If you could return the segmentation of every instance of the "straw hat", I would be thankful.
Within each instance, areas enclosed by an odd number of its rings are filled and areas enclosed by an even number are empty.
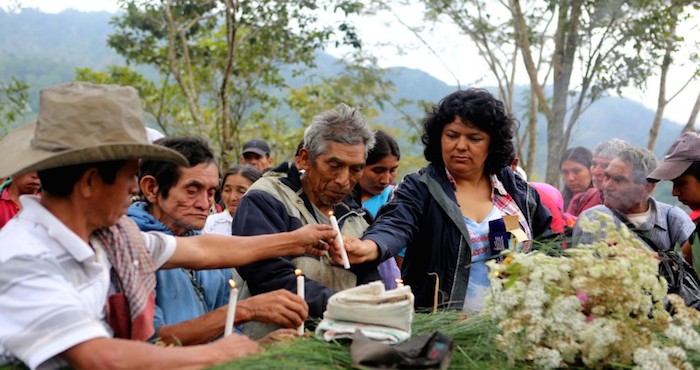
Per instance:
[[[133,88],[115,85],[101,85],[79,82],[52,87],[42,90],[40,96],[40,111],[37,121],[14,130],[0,141],[0,178],[20,173],[94,162],[142,158],[168,161],[183,166],[188,166],[187,160],[176,151],[149,143],[144,125],[142,108],[137,91]]]

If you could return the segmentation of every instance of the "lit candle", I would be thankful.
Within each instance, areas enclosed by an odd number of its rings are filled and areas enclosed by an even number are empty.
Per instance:
[[[234,320],[237,301],[238,292],[235,281],[233,279],[229,279],[229,283],[231,287],[227,314],[225,326],[224,336],[228,336],[232,334],[234,325]]]
[[[402,279],[399,278],[395,279],[395,281],[398,289],[399,288],[400,288],[404,286],[403,281]]]
[[[297,277],[297,294],[303,301],[305,298],[305,289],[304,276],[302,275],[302,271],[299,269],[295,269],[294,273]],[[298,328],[298,334],[303,336],[304,332],[304,322],[302,322]]]
[[[350,265],[346,250],[345,251],[344,243],[337,220],[332,211],[330,211],[329,214],[330,221],[332,226],[336,232],[340,247],[342,260],[343,261],[343,265],[345,269],[349,269]]]

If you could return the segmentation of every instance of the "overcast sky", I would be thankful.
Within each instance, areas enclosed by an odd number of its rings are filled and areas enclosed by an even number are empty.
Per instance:
[[[493,79],[467,38],[445,24],[432,27],[431,33],[422,33],[425,40],[440,57],[431,52],[409,31],[392,16],[385,14],[380,17],[364,18],[356,20],[360,35],[367,48],[379,57],[381,67],[402,66],[423,70],[451,85],[494,85]],[[103,11],[115,12],[119,9],[116,0],[19,0],[23,7],[37,7],[43,11],[55,13],[70,8],[86,11]],[[700,80],[689,86],[666,108],[665,117],[683,124],[687,122],[690,111],[700,89]],[[656,108],[658,77],[653,77],[648,82],[648,89],[644,92],[630,89],[624,92],[625,97],[640,101],[654,111]],[[672,68],[668,81],[667,97],[674,93],[690,75],[693,65]],[[406,8],[398,13],[404,23],[415,25],[422,24],[422,13]],[[697,22],[690,22],[696,28],[683,30],[683,35],[699,35]],[[525,73],[521,73],[521,80],[515,81],[520,84],[529,84]],[[340,50],[326,50],[332,54],[340,54]],[[3,5],[17,0],[0,0]],[[398,51],[396,45],[401,45],[402,52]],[[700,19],[696,13],[695,19]],[[392,38],[387,40],[387,34]],[[389,42],[393,46],[386,46]]]

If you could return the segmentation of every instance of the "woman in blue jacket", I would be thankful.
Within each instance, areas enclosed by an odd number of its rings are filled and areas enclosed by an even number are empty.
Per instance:
[[[513,137],[517,129],[516,122],[506,111],[503,104],[484,89],[466,89],[448,95],[425,117],[423,139],[425,159],[431,163],[414,174],[407,175],[395,190],[393,198],[380,211],[374,224],[366,231],[361,240],[348,238],[346,246],[352,262],[383,261],[397,254],[406,245],[407,249],[402,271],[404,281],[411,286],[416,298],[416,307],[423,308],[438,306],[461,309],[465,311],[479,311],[483,306],[484,294],[489,284],[485,261],[496,256],[504,244],[527,252],[532,242],[517,241],[505,232],[504,216],[515,216],[522,231],[531,239],[550,234],[551,214],[541,205],[536,191],[513,173],[510,166],[515,156]]]
[[[392,136],[382,130],[376,130],[375,135],[375,145],[368,152],[362,175],[353,190],[353,196],[357,202],[362,204],[363,208],[369,213],[364,216],[370,225],[373,221],[381,206],[388,201],[394,188],[392,184],[397,174],[400,158],[400,150],[398,144]],[[378,271],[386,289],[395,289],[401,277],[397,260],[390,258],[378,265]],[[405,254],[399,253],[397,257],[402,259]]]

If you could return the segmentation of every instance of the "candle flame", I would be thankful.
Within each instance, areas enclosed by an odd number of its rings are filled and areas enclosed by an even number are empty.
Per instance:
[[[236,283],[233,279],[229,279],[228,281],[232,290],[234,288],[236,287]]]
[[[329,211],[328,215],[329,213],[329,217],[334,215],[334,212],[333,211]]]
[[[301,276],[302,274],[302,270],[300,269],[295,269],[294,272],[296,276]]]
[[[397,284],[398,285],[403,284],[403,280],[399,278],[395,279],[395,281]]]

